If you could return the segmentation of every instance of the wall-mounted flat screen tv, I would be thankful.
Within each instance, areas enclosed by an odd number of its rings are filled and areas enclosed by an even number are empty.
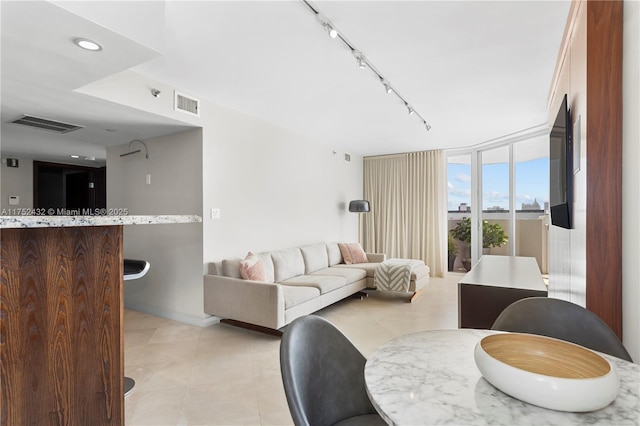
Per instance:
[[[572,124],[567,95],[565,94],[561,105],[550,133],[549,159],[550,181],[550,199],[551,221],[553,225],[569,229],[573,228],[572,227],[573,175],[572,134]]]

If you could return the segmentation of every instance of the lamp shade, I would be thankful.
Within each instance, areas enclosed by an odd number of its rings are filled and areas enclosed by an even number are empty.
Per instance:
[[[370,210],[370,206],[368,201],[366,200],[352,200],[349,204],[349,211],[352,212],[362,213],[363,212],[369,212]]]

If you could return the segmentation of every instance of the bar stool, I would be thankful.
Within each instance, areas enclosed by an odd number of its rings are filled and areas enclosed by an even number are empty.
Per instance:
[[[124,276],[123,278],[125,281],[138,279],[142,277],[147,273],[150,268],[150,263],[146,261],[142,260],[128,259],[124,259]],[[126,396],[132,389],[135,385],[135,379],[125,376],[124,379],[124,395]]]

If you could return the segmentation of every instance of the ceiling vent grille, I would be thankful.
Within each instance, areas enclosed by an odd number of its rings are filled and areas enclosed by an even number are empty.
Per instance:
[[[54,132],[61,134],[68,133],[83,128],[83,126],[51,120],[27,115],[23,115],[23,116],[10,122],[12,123]]]
[[[200,117],[199,100],[189,97],[176,91],[175,96],[174,109],[186,113],[196,116]]]

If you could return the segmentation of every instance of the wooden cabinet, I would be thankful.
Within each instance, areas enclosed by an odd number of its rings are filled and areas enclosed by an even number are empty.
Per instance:
[[[464,328],[490,329],[494,322],[503,310],[512,303],[518,300],[529,297],[547,297],[548,293],[535,258],[531,257],[520,257],[485,255],[480,260],[458,283],[458,327]]]
[[[79,227],[1,229],[0,324],[1,391],[0,424],[6,425],[124,425],[123,358],[123,285],[122,226],[85,226]]]

